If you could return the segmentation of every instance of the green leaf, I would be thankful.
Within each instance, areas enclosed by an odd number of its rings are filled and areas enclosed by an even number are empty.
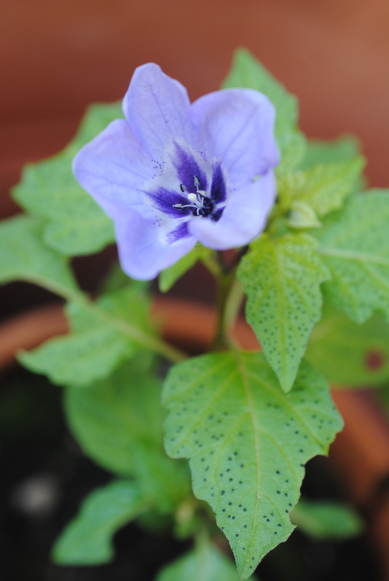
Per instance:
[[[132,476],[136,478],[145,498],[162,512],[166,512],[189,492],[190,488],[186,466],[167,457],[162,446],[162,421],[163,417],[160,402],[161,385],[148,368],[149,360],[139,357],[123,365],[110,377],[86,389],[70,388],[66,389],[65,408],[69,426],[85,452],[90,457],[103,467],[121,476]]]
[[[352,508],[340,503],[329,502],[325,501],[319,502],[314,502],[300,499],[297,505],[292,512],[291,517],[292,522],[301,530],[313,538],[322,540],[326,539],[337,540],[342,540],[359,535],[363,530],[363,524],[361,519],[358,515]]]
[[[201,542],[194,549],[182,556],[172,563],[169,563],[157,576],[156,581],[240,581],[236,569],[232,562],[218,550],[214,545],[209,542]],[[254,581],[254,577],[250,577],[250,581]]]
[[[129,287],[103,296],[96,303],[78,302],[68,305],[67,310],[72,330],[69,335],[51,340],[34,351],[22,352],[19,356],[20,361],[33,372],[46,374],[53,383],[61,385],[86,386],[109,375],[118,365],[135,354],[140,348],[139,335],[152,336],[148,319],[149,301],[135,289]]]
[[[0,260],[0,282],[5,283],[17,280],[24,280],[38,285],[66,298],[70,298],[78,294],[78,288],[67,260],[62,256],[44,245],[42,241],[42,228],[39,222],[29,216],[18,216],[1,222],[0,227],[0,245],[1,249]]]
[[[248,297],[246,309],[247,319],[257,336],[268,361],[276,373],[284,390],[288,391],[292,386],[301,360],[304,354],[310,333],[315,323],[320,319],[322,303],[320,284],[328,278],[328,271],[317,254],[317,245],[314,239],[304,234],[293,235],[290,234],[274,239],[263,236],[252,245],[252,250],[242,259],[238,272],[238,276]]]
[[[164,385],[163,401],[170,412],[167,419],[165,440],[168,453],[174,458],[189,457],[193,478],[193,489],[196,496],[207,501],[215,512],[218,526],[224,531],[233,549],[240,577],[247,578],[264,555],[289,536],[293,529],[289,519],[289,513],[298,500],[305,462],[317,454],[324,454],[343,423],[330,398],[329,387],[323,378],[306,363],[302,363],[293,392],[283,393],[275,375],[261,353],[236,353],[207,354],[173,366]]]
[[[389,384],[387,383],[380,388],[380,389],[375,391],[375,396],[377,399],[387,418],[389,417]]]
[[[297,202],[304,203],[310,206],[315,213],[319,216],[323,216],[332,211],[339,208],[343,205],[346,198],[355,190],[355,186],[361,178],[361,172],[364,166],[364,158],[358,157],[350,160],[316,165],[304,171],[289,174],[284,177],[280,185],[280,193],[281,203],[291,205]]]
[[[161,273],[159,277],[159,288],[161,292],[167,292],[176,282],[180,278],[190,269],[193,267],[196,262],[206,256],[211,252],[210,249],[206,248],[201,245],[196,245],[192,250],[177,262],[163,271]]]
[[[316,228],[321,226],[321,224],[317,217],[315,212],[311,206],[303,201],[297,200],[292,202],[290,206],[290,210],[287,221],[288,225],[293,228],[303,229],[310,228]]]
[[[346,386],[370,386],[382,384],[389,380],[389,325],[380,315],[375,315],[363,324],[354,323],[345,315],[326,305],[323,318],[315,327],[310,338],[305,357],[326,377],[328,381]]]
[[[72,387],[66,389],[65,398],[65,410],[70,428],[87,455],[105,468],[122,476],[132,476],[137,465],[134,458],[136,446],[156,446],[161,438],[162,411],[159,404],[160,385],[147,368],[143,361],[138,359],[121,365],[111,376],[84,389]]]
[[[300,169],[304,170],[308,169],[317,164],[324,164],[336,162],[348,161],[357,156],[361,153],[361,143],[353,136],[349,135],[345,135],[331,141],[313,140],[311,139],[307,140],[307,145],[304,158],[300,165]]]
[[[105,276],[99,288],[100,293],[107,293],[125,288],[131,286],[132,290],[136,288],[139,292],[147,292],[150,286],[150,281],[147,281],[131,279],[121,268],[119,263],[115,261]]]
[[[84,255],[98,251],[115,240],[112,222],[92,198],[83,189],[74,178],[71,167],[73,158],[82,147],[99,133],[113,120],[123,116],[119,102],[112,104],[97,104],[90,107],[75,138],[64,150],[50,159],[26,166],[22,174],[22,180],[13,190],[14,199],[26,210],[44,220],[44,238],[46,243],[56,250],[68,256]]]
[[[352,196],[343,211],[329,217],[323,228],[315,232],[320,244],[319,251],[331,271],[332,280],[323,286],[332,303],[356,322],[361,323],[367,320],[375,310],[382,310],[389,319],[389,238],[388,234],[389,212],[389,190],[372,190],[364,194],[359,194]]]
[[[246,49],[239,49],[235,52],[232,69],[223,84],[223,88],[249,88],[257,90],[265,94],[272,102],[276,109],[275,135],[281,151],[281,165],[276,169],[278,173],[287,171],[296,166],[303,157],[305,149],[305,137],[297,130],[298,112],[298,100],[288,92]]]
[[[68,565],[99,565],[110,561],[114,553],[112,538],[118,529],[144,512],[148,507],[137,487],[133,482],[117,480],[91,493],[83,503],[79,514],[64,530],[55,544],[53,551],[53,558],[56,563]]]

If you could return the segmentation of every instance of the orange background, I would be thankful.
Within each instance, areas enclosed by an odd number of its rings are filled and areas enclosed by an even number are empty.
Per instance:
[[[9,197],[10,186],[17,182],[23,163],[51,155],[62,148],[73,135],[84,108],[89,102],[117,100],[123,96],[135,67],[149,61],[158,62],[166,72],[186,85],[192,99],[218,88],[229,69],[233,51],[238,46],[247,46],[301,101],[301,128],[311,137],[333,138],[345,132],[355,133],[361,140],[368,159],[367,172],[372,185],[389,188],[389,2],[385,0],[227,0],[30,0],[0,0],[0,218],[9,215],[17,209]]]
[[[315,137],[333,137],[343,132],[353,132],[361,138],[369,161],[368,173],[374,186],[389,186],[389,34],[389,2],[382,0],[196,0],[66,0],[2,0],[0,20],[0,183],[2,199],[11,183],[16,180],[20,162],[50,154],[62,147],[72,135],[83,109],[88,102],[99,100],[114,100],[123,96],[135,66],[150,61],[157,61],[166,72],[187,86],[192,98],[216,89],[228,71],[234,47],[242,45],[250,49],[301,101],[301,124],[304,131]]]

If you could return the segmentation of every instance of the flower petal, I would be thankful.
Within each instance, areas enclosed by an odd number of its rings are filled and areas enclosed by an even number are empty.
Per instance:
[[[110,217],[114,218],[126,207],[138,208],[140,212],[149,212],[147,203],[144,199],[143,190],[144,183],[153,178],[155,171],[152,161],[149,155],[138,142],[127,121],[123,120],[116,120],[81,150],[75,158],[73,164],[73,171],[78,181],[95,199],[103,208]]]
[[[207,179],[206,175],[201,167],[201,161],[196,159],[193,151],[189,153],[178,144],[175,141],[174,146],[174,152],[171,156],[172,163],[175,166],[180,183],[184,185],[189,193],[195,191],[194,177],[196,176],[200,183],[199,184],[200,189],[207,190]],[[204,160],[202,164],[204,167]]]
[[[267,97],[257,91],[249,89],[230,89],[212,93],[204,96],[193,103],[191,113],[193,121],[199,133],[199,140],[207,145],[207,156],[217,160],[228,174],[229,178],[229,186],[231,193],[249,183],[254,177],[264,174],[279,163],[279,154],[274,137],[274,127],[275,111],[274,107]]]
[[[173,139],[178,138],[188,143],[194,143],[195,135],[189,112],[190,104],[186,89],[177,81],[171,78],[162,72],[159,66],[153,63],[149,63],[139,67],[135,71],[123,102],[123,112],[140,141],[145,145],[153,158],[157,161],[165,158],[166,149],[171,145]]]
[[[189,233],[185,222],[174,221],[174,230],[166,236],[160,230],[157,223],[146,219],[135,211],[128,210],[118,218],[115,223],[120,263],[124,271],[133,278],[141,280],[149,280],[155,277],[164,269],[173,264],[190,251],[195,246],[196,241]]]
[[[271,169],[267,174],[244,188],[237,190],[226,206],[220,219],[216,221],[205,219],[194,219],[189,222],[189,232],[202,244],[210,248],[220,250],[239,247],[247,244],[259,235],[264,229],[268,215],[275,201],[276,189],[274,173]]]

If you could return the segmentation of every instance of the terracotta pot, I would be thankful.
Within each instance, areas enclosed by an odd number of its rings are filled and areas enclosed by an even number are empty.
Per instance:
[[[333,396],[337,406],[345,421],[345,427],[331,447],[330,460],[343,480],[352,501],[365,513],[369,529],[376,545],[385,575],[389,577],[389,430],[387,419],[374,399],[373,392],[366,390],[345,390],[333,389]],[[152,313],[162,326],[162,331],[165,338],[176,346],[194,353],[204,352],[213,337],[215,318],[214,309],[205,305],[158,296],[154,301]],[[51,337],[67,332],[67,323],[61,304],[37,309],[14,318],[0,326],[0,370],[4,370],[15,363],[15,354],[19,349],[30,350]],[[235,338],[244,349],[259,349],[258,341],[250,328],[244,320],[238,320],[233,332]]]

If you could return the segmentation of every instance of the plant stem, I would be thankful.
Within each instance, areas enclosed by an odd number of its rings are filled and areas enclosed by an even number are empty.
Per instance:
[[[244,295],[241,284],[236,277],[236,273],[241,258],[248,251],[248,246],[244,246],[238,253],[231,264],[226,263],[221,252],[218,252],[218,261],[220,266],[217,281],[218,285],[217,290],[217,327],[215,337],[212,344],[212,350],[217,350],[236,347],[230,336],[230,334],[240,310]]]
[[[220,268],[219,264],[215,258],[212,254],[208,254],[210,255],[204,255],[201,259],[201,260],[206,267],[215,278],[218,278],[220,272]]]
[[[111,315],[103,309],[95,302],[91,301],[87,295],[78,289],[70,290],[53,284],[47,281],[29,279],[34,283],[61,296],[65,301],[77,304],[83,308],[91,311],[105,322],[115,328],[128,337],[136,341],[147,349],[149,349],[162,356],[172,363],[176,363],[184,360],[188,357],[184,352],[167,343],[158,337],[147,333],[129,323],[116,318]]]
[[[232,313],[228,308],[230,294],[234,286],[236,280],[235,277],[236,268],[234,268],[230,271],[219,275],[217,293],[217,327],[215,337],[212,344],[212,350],[221,350],[231,346],[231,341],[228,336],[228,331],[233,322],[231,318]]]
[[[224,316],[224,327],[228,333],[232,330],[234,324],[239,314],[242,303],[244,296],[243,290],[240,281],[236,278],[234,278],[229,294],[226,305]]]
[[[182,361],[187,358],[186,354],[178,349],[167,343],[162,339],[156,336],[149,334],[125,321],[115,318],[103,309],[96,303],[90,302],[85,302],[85,298],[81,303],[83,307],[92,311],[104,321],[128,337],[136,341],[144,347],[151,350],[165,358],[172,363],[176,363]]]

